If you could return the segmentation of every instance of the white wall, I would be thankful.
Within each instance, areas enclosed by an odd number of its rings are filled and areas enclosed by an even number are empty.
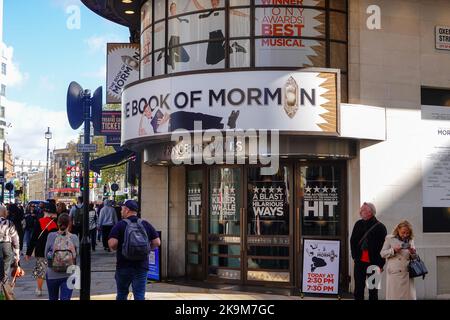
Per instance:
[[[408,219],[415,228],[418,250],[431,272],[425,281],[416,280],[418,298],[436,298],[436,255],[450,256],[450,234],[422,234],[422,208],[421,121],[421,86],[430,86],[450,88],[450,51],[439,51],[435,49],[434,30],[436,25],[450,25],[450,1],[444,0],[397,0],[393,1],[379,0],[350,0],[350,103],[387,107],[386,116],[387,140],[379,143],[361,141],[359,162],[360,186],[359,193],[350,194],[350,212],[349,231],[358,218],[357,213],[360,202],[369,201],[376,203],[379,218],[386,226],[389,233],[401,219]],[[381,9],[382,30],[368,30],[366,26],[367,15],[366,10],[369,5],[379,5]],[[358,171],[358,164],[350,163],[351,172]]]

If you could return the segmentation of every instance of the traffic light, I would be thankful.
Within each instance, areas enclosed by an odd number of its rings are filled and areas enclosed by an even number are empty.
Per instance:
[[[84,190],[84,179],[82,175],[81,174],[79,178],[80,184],[80,191],[83,192]]]

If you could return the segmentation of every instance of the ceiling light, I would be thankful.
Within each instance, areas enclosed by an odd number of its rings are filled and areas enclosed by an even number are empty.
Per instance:
[[[127,10],[126,9],[125,14],[131,15],[135,13],[135,12],[131,10]]]

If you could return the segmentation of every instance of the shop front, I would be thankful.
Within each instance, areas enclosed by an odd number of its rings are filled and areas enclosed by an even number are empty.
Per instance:
[[[346,251],[345,167],[345,161],[286,161],[281,164],[278,172],[272,176],[260,175],[260,168],[253,166],[223,166],[191,168],[187,169],[186,186],[187,195],[186,232],[187,251],[186,257],[188,277],[193,279],[240,284],[295,287],[300,288],[302,279],[303,238],[339,240],[342,246],[341,253]],[[341,287],[345,289],[347,279],[341,276]],[[341,270],[346,270],[345,257],[341,257],[342,266]]]
[[[163,241],[167,250],[163,255],[166,277],[181,276],[191,280],[240,285],[279,287],[314,293],[326,293],[323,284],[306,277],[310,274],[317,274],[333,261],[337,262],[336,277],[329,281],[329,293],[339,294],[348,290],[347,162],[357,156],[357,140],[346,134],[345,109],[340,103],[347,100],[347,66],[346,6],[337,7],[330,1],[305,1],[289,5],[281,5],[256,1],[146,1],[141,8],[141,49],[140,80],[127,86],[122,94],[122,145],[143,155],[142,209],[167,237]],[[304,248],[304,239],[334,242],[337,247],[330,255],[325,247]],[[312,250],[319,250],[318,257],[306,270],[304,252],[313,255]],[[168,215],[158,214],[159,208]]]
[[[122,109],[121,146],[136,153],[142,159],[141,200],[142,215],[163,233],[161,258],[163,279],[180,277],[215,284],[277,287],[306,293],[339,294],[349,291],[349,193],[351,161],[358,158],[359,140],[378,141],[385,139],[385,109],[348,104],[348,16],[347,1],[338,0],[268,1],[151,0],[140,2],[140,19],[129,24],[133,39],[140,43],[140,80],[125,86],[121,97]],[[364,126],[353,125],[363,118],[372,120]],[[104,12],[107,18],[122,23],[109,12]],[[131,57],[122,57],[125,65]]]

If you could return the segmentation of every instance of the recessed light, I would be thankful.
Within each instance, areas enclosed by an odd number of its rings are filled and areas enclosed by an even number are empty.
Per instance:
[[[135,12],[131,10],[127,10],[126,9],[125,14],[131,15],[136,13]]]
[[[128,4],[133,2],[133,0],[122,0],[122,3],[124,3]]]

